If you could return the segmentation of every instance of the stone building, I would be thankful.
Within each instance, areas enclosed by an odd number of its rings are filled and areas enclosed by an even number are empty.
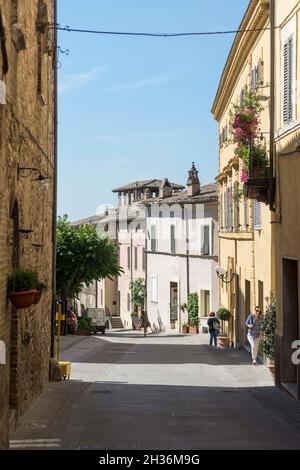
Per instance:
[[[188,322],[187,311],[179,306],[186,304],[190,293],[198,293],[200,326],[207,326],[207,317],[210,311],[216,311],[218,304],[218,282],[215,270],[218,260],[217,218],[218,214],[218,193],[216,184],[201,185],[198,176],[194,163],[189,173],[186,190],[175,191],[166,178],[162,183],[157,197],[143,203],[147,208],[147,219],[146,223],[147,239],[147,312],[151,327],[155,331],[172,331],[182,332],[182,325]]]
[[[1,0],[0,7],[0,210],[0,341],[5,353],[5,364],[0,364],[0,448],[8,446],[9,429],[39,394],[49,377],[49,367],[51,332],[52,275],[53,245],[52,237],[54,193],[54,63],[55,40],[53,31],[47,26],[54,21],[54,0],[19,1],[15,0]],[[36,269],[40,279],[46,283],[48,287],[39,304],[28,309],[15,310],[7,297],[7,276],[17,266]]]

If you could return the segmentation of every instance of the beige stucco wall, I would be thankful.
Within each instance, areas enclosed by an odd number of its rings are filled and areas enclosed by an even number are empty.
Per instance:
[[[253,201],[247,200],[248,214],[246,221],[244,217],[244,199],[242,195],[237,205],[238,209],[238,225],[229,230],[224,227],[223,204],[223,196],[227,188],[234,188],[234,183],[239,182],[239,190],[243,190],[243,185],[240,181],[240,173],[243,166],[241,161],[236,160],[230,163],[234,157],[234,146],[230,141],[232,136],[229,132],[229,141],[220,146],[219,153],[219,251],[220,266],[238,275],[236,287],[234,281],[226,285],[220,281],[219,292],[219,305],[230,309],[234,317],[232,323],[233,339],[238,344],[244,344],[246,340],[244,320],[249,313],[245,300],[245,282],[250,281],[250,294],[249,305],[251,310],[254,305],[259,303],[258,288],[258,281],[263,282],[263,301],[261,306],[264,310],[271,289],[271,214],[268,206],[261,202],[261,230],[253,230]],[[227,99],[221,93],[219,96],[215,116],[219,121],[219,134],[223,127],[230,124],[230,111],[233,102],[239,103],[241,91],[245,86],[250,87],[251,69],[258,64],[259,59],[263,61],[262,72],[263,83],[258,89],[259,93],[265,96],[266,100],[262,101],[264,108],[261,114],[261,121],[260,128],[264,135],[268,147],[269,119],[269,97],[270,65],[269,57],[270,43],[270,31],[256,33],[256,38],[248,33],[244,34],[240,44],[231,54],[232,61],[225,80]],[[258,5],[251,19],[249,17],[248,28],[256,18],[264,14]],[[249,48],[248,55],[243,55],[242,49]],[[225,166],[227,171],[223,172]]]

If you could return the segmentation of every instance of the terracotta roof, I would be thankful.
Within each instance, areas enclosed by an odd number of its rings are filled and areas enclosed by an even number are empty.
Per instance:
[[[148,179],[150,180],[145,180],[137,181],[133,182],[121,187],[113,189],[112,192],[120,192],[137,189],[147,189],[145,188],[156,190],[154,189],[159,189],[163,181],[163,179]],[[170,186],[175,190],[180,190],[184,188],[184,186],[178,184],[172,183],[170,183]]]
[[[185,203],[193,203],[216,202],[218,199],[218,191],[216,183],[213,183],[201,186],[200,193],[194,196],[188,196],[188,190],[181,191],[183,192],[176,193],[169,197],[163,198],[155,198],[144,201],[143,200],[143,204],[147,205],[156,204],[162,204]]]

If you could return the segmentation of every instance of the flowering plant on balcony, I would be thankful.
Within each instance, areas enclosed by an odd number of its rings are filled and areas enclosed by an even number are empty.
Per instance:
[[[251,148],[251,157],[253,160],[253,164],[265,168],[267,160],[267,153],[265,145],[255,143],[259,136],[258,136],[260,121],[260,114],[263,109],[262,105],[260,103],[260,97],[254,90],[250,90],[244,93],[244,96],[240,104],[233,104],[230,113],[230,118],[232,129],[232,143],[235,144],[235,155],[244,161],[244,167],[241,176],[241,182],[245,182],[248,180],[250,172],[250,146]]]

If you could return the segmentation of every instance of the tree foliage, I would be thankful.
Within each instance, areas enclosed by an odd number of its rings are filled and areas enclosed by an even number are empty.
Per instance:
[[[187,306],[189,322],[192,327],[198,327],[199,325],[199,298],[198,293],[190,293],[188,296]]]
[[[131,284],[132,304],[133,302],[134,307],[139,307],[144,308],[145,300],[145,280],[141,278],[134,280]]]
[[[57,294],[64,299],[78,295],[84,284],[91,285],[93,281],[102,279],[106,277],[116,277],[122,272],[122,268],[118,264],[118,246],[106,237],[99,237],[95,226],[89,225],[73,226],[68,220],[67,215],[59,217],[57,225],[57,259],[56,272]]]
[[[231,313],[228,309],[224,308],[219,308],[216,314],[218,319],[224,321],[229,321],[230,317],[231,317]]]
[[[272,360],[275,360],[275,341],[276,319],[276,303],[275,298],[271,297],[269,304],[265,313],[262,317],[260,321],[260,328],[263,334],[263,340],[261,341],[261,345],[264,353],[266,357]]]

